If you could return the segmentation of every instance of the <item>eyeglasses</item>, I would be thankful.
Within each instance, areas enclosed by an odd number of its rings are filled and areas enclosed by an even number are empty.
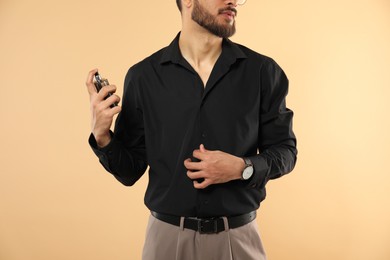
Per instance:
[[[245,4],[247,0],[238,0],[237,3],[239,5],[244,5]]]

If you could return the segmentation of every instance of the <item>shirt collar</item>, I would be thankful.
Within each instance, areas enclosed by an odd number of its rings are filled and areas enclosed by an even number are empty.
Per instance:
[[[245,54],[239,47],[239,46],[228,39],[224,38],[222,45],[222,52],[220,57],[221,61],[227,65],[230,65],[234,63],[239,59],[244,59],[248,57]],[[180,64],[184,59],[180,51],[179,43],[180,31],[170,45],[165,48],[161,57],[160,64],[165,64],[163,63],[171,62],[176,64]]]

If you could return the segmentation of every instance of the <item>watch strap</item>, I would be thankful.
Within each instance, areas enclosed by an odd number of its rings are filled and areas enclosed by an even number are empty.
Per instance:
[[[243,158],[245,163],[245,168],[250,166],[254,166],[253,165],[252,161],[248,158],[245,157]]]

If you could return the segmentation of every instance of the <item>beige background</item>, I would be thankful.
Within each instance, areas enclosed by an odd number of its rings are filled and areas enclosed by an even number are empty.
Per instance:
[[[89,102],[84,83],[88,71],[96,67],[122,90],[122,83],[128,67],[169,43],[180,29],[180,16],[173,0],[130,1],[68,0],[0,0],[0,110],[1,116],[0,139],[0,260],[140,259],[148,212],[142,202],[147,180],[146,174],[132,189],[122,186],[101,167],[87,144],[89,132]],[[262,204],[258,221],[270,260],[390,260],[390,216],[389,125],[390,5],[389,0],[267,1],[250,0],[239,11],[237,22],[238,31],[233,40],[274,58],[285,70],[291,82],[287,105],[295,111],[295,129],[299,142],[299,161],[293,173],[268,185],[268,199]]]

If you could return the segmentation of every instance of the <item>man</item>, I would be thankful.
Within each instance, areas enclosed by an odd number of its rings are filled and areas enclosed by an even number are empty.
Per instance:
[[[129,69],[125,81],[122,106],[110,106],[119,100],[113,85],[107,86],[97,93],[93,84],[93,75],[98,70],[93,70],[88,74],[87,85],[91,100],[92,122],[92,132],[89,142],[103,166],[125,185],[133,185],[144,173],[149,164],[149,183],[145,196],[145,204],[151,211],[143,254],[143,260],[160,259],[181,259],[185,260],[230,259],[266,259],[259,235],[255,219],[260,203],[265,197],[265,186],[268,180],[277,178],[291,171],[294,167],[296,159],[296,140],[292,130],[292,111],[286,108],[285,99],[288,89],[288,81],[282,69],[271,59],[227,39],[234,34],[237,6],[246,2],[241,0],[176,0],[182,16],[182,30],[168,47],[162,49]],[[110,132],[113,116],[119,112],[114,133]]]

